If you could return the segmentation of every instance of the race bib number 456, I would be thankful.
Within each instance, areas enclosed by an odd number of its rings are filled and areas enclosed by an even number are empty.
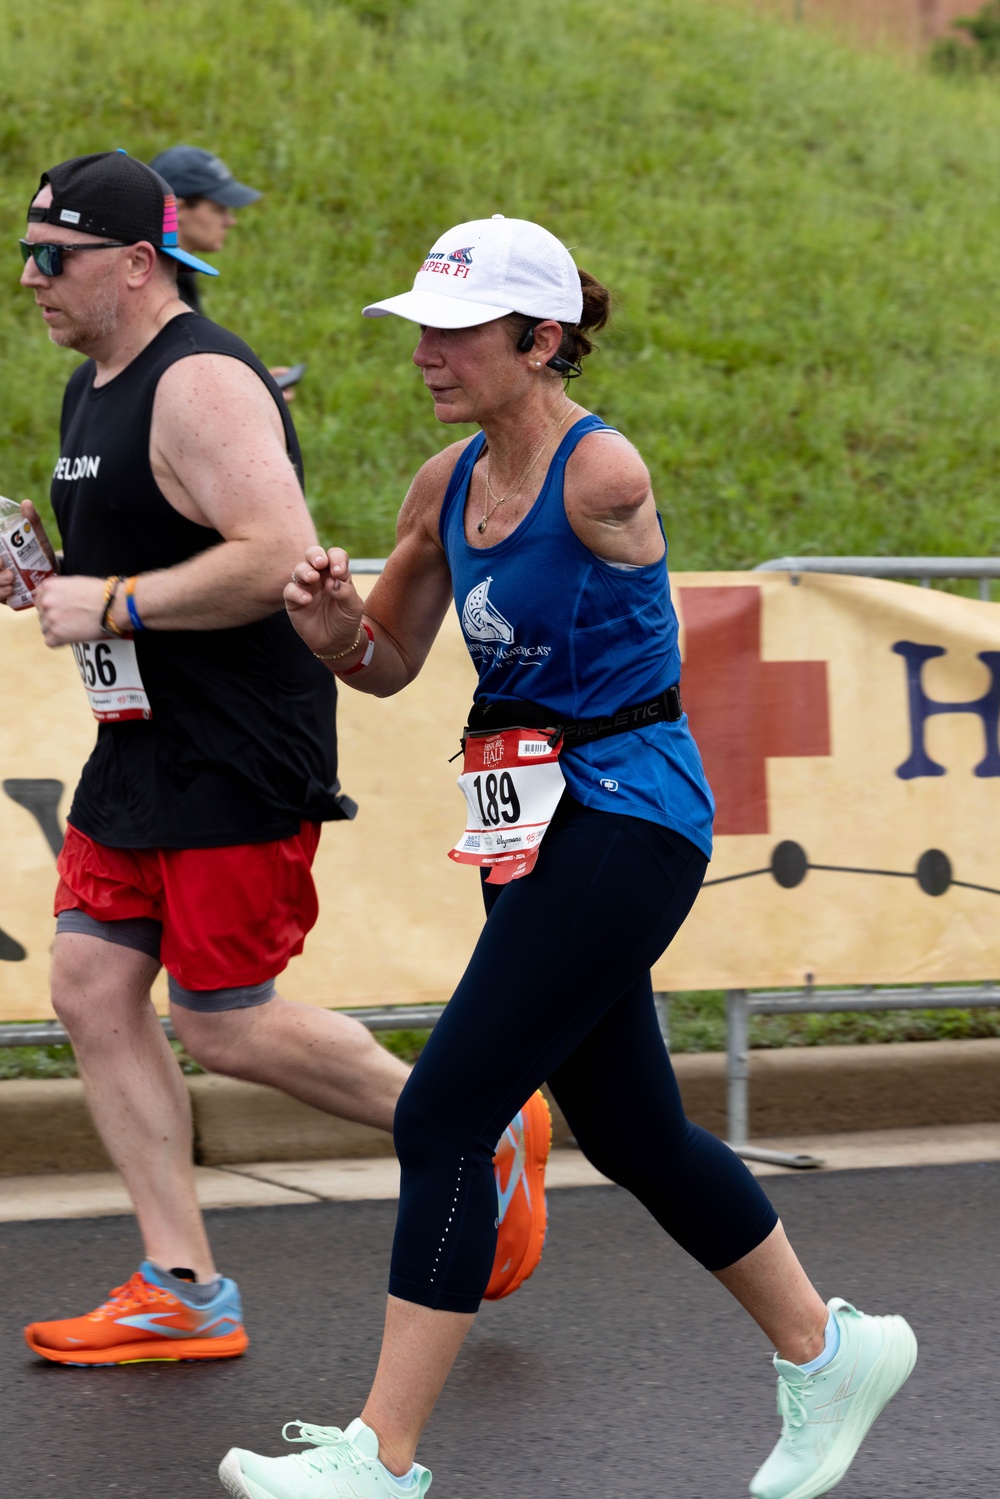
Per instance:
[[[529,873],[537,858],[538,850],[566,784],[558,761],[560,744],[553,748],[542,731],[511,727],[498,733],[467,735],[463,771],[458,781],[467,803],[467,825],[464,833],[448,856],[455,861],[490,866],[489,883],[506,883]]]
[[[129,719],[148,719],[152,716],[148,697],[141,678],[133,640],[121,638],[105,639],[75,643],[72,650],[94,717],[100,721],[117,721]]]

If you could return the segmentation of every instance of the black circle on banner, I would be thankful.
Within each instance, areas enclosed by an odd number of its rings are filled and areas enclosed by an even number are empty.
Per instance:
[[[808,870],[808,858],[802,846],[791,840],[784,840],[774,848],[771,858],[771,871],[775,880],[782,888],[791,889],[802,883]]]

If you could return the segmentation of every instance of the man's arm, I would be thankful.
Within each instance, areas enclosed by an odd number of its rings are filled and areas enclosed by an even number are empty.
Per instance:
[[[294,563],[317,538],[298,480],[287,454],[280,416],[266,387],[249,366],[230,356],[208,354],[185,357],[168,368],[157,387],[151,427],[150,458],[154,476],[168,502],[190,521],[219,532],[223,542],[176,566],[139,575],[133,600],[147,629],[188,630],[223,628],[260,619],[278,608]],[[85,577],[61,577],[44,582],[35,600],[46,643],[53,646],[93,638],[99,633],[104,580]],[[123,631],[131,627],[122,589],[113,608],[113,618]]]

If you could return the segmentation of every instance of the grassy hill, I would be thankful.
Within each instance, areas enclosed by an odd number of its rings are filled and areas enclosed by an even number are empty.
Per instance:
[[[852,52],[823,36],[732,6],[700,0],[513,0],[487,9],[475,0],[214,1],[44,0],[32,10],[0,0],[0,202],[10,245],[0,308],[0,493],[44,498],[55,455],[59,400],[73,357],[49,345],[29,296],[17,286],[16,237],[41,169],[71,154],[120,146],[143,158],[181,140],[210,146],[267,196],[241,216],[206,298],[211,314],[246,337],[268,362],[310,362],[294,411],[306,454],[309,493],[322,536],[368,556],[386,552],[406,481],[419,462],[455,434],[436,426],[412,365],[409,325],[361,320],[363,302],[406,288],[425,249],[451,223],[496,212],[541,219],[617,294],[618,314],[575,394],[634,438],[650,462],[677,567],[742,567],[780,552],[997,553],[1000,360],[1000,87],[931,78],[906,62]]]

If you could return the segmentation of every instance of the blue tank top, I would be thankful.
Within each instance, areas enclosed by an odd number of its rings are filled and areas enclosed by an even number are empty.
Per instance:
[[[553,458],[536,503],[512,533],[493,547],[473,548],[464,537],[464,511],[473,467],[483,450],[486,438],[480,432],[459,457],[444,498],[439,525],[463,636],[479,675],[478,695],[494,704],[523,699],[551,708],[563,721],[596,718],[651,700],[681,677],[677,622],[670,597],[666,561],[626,570],[601,560],[578,540],[566,516],[563,497],[565,465],[583,435],[607,426],[590,414],[569,428]],[[675,723],[661,722],[562,752],[561,761],[569,792],[586,807],[637,816],[679,831],[710,857],[714,803],[685,714]]]

